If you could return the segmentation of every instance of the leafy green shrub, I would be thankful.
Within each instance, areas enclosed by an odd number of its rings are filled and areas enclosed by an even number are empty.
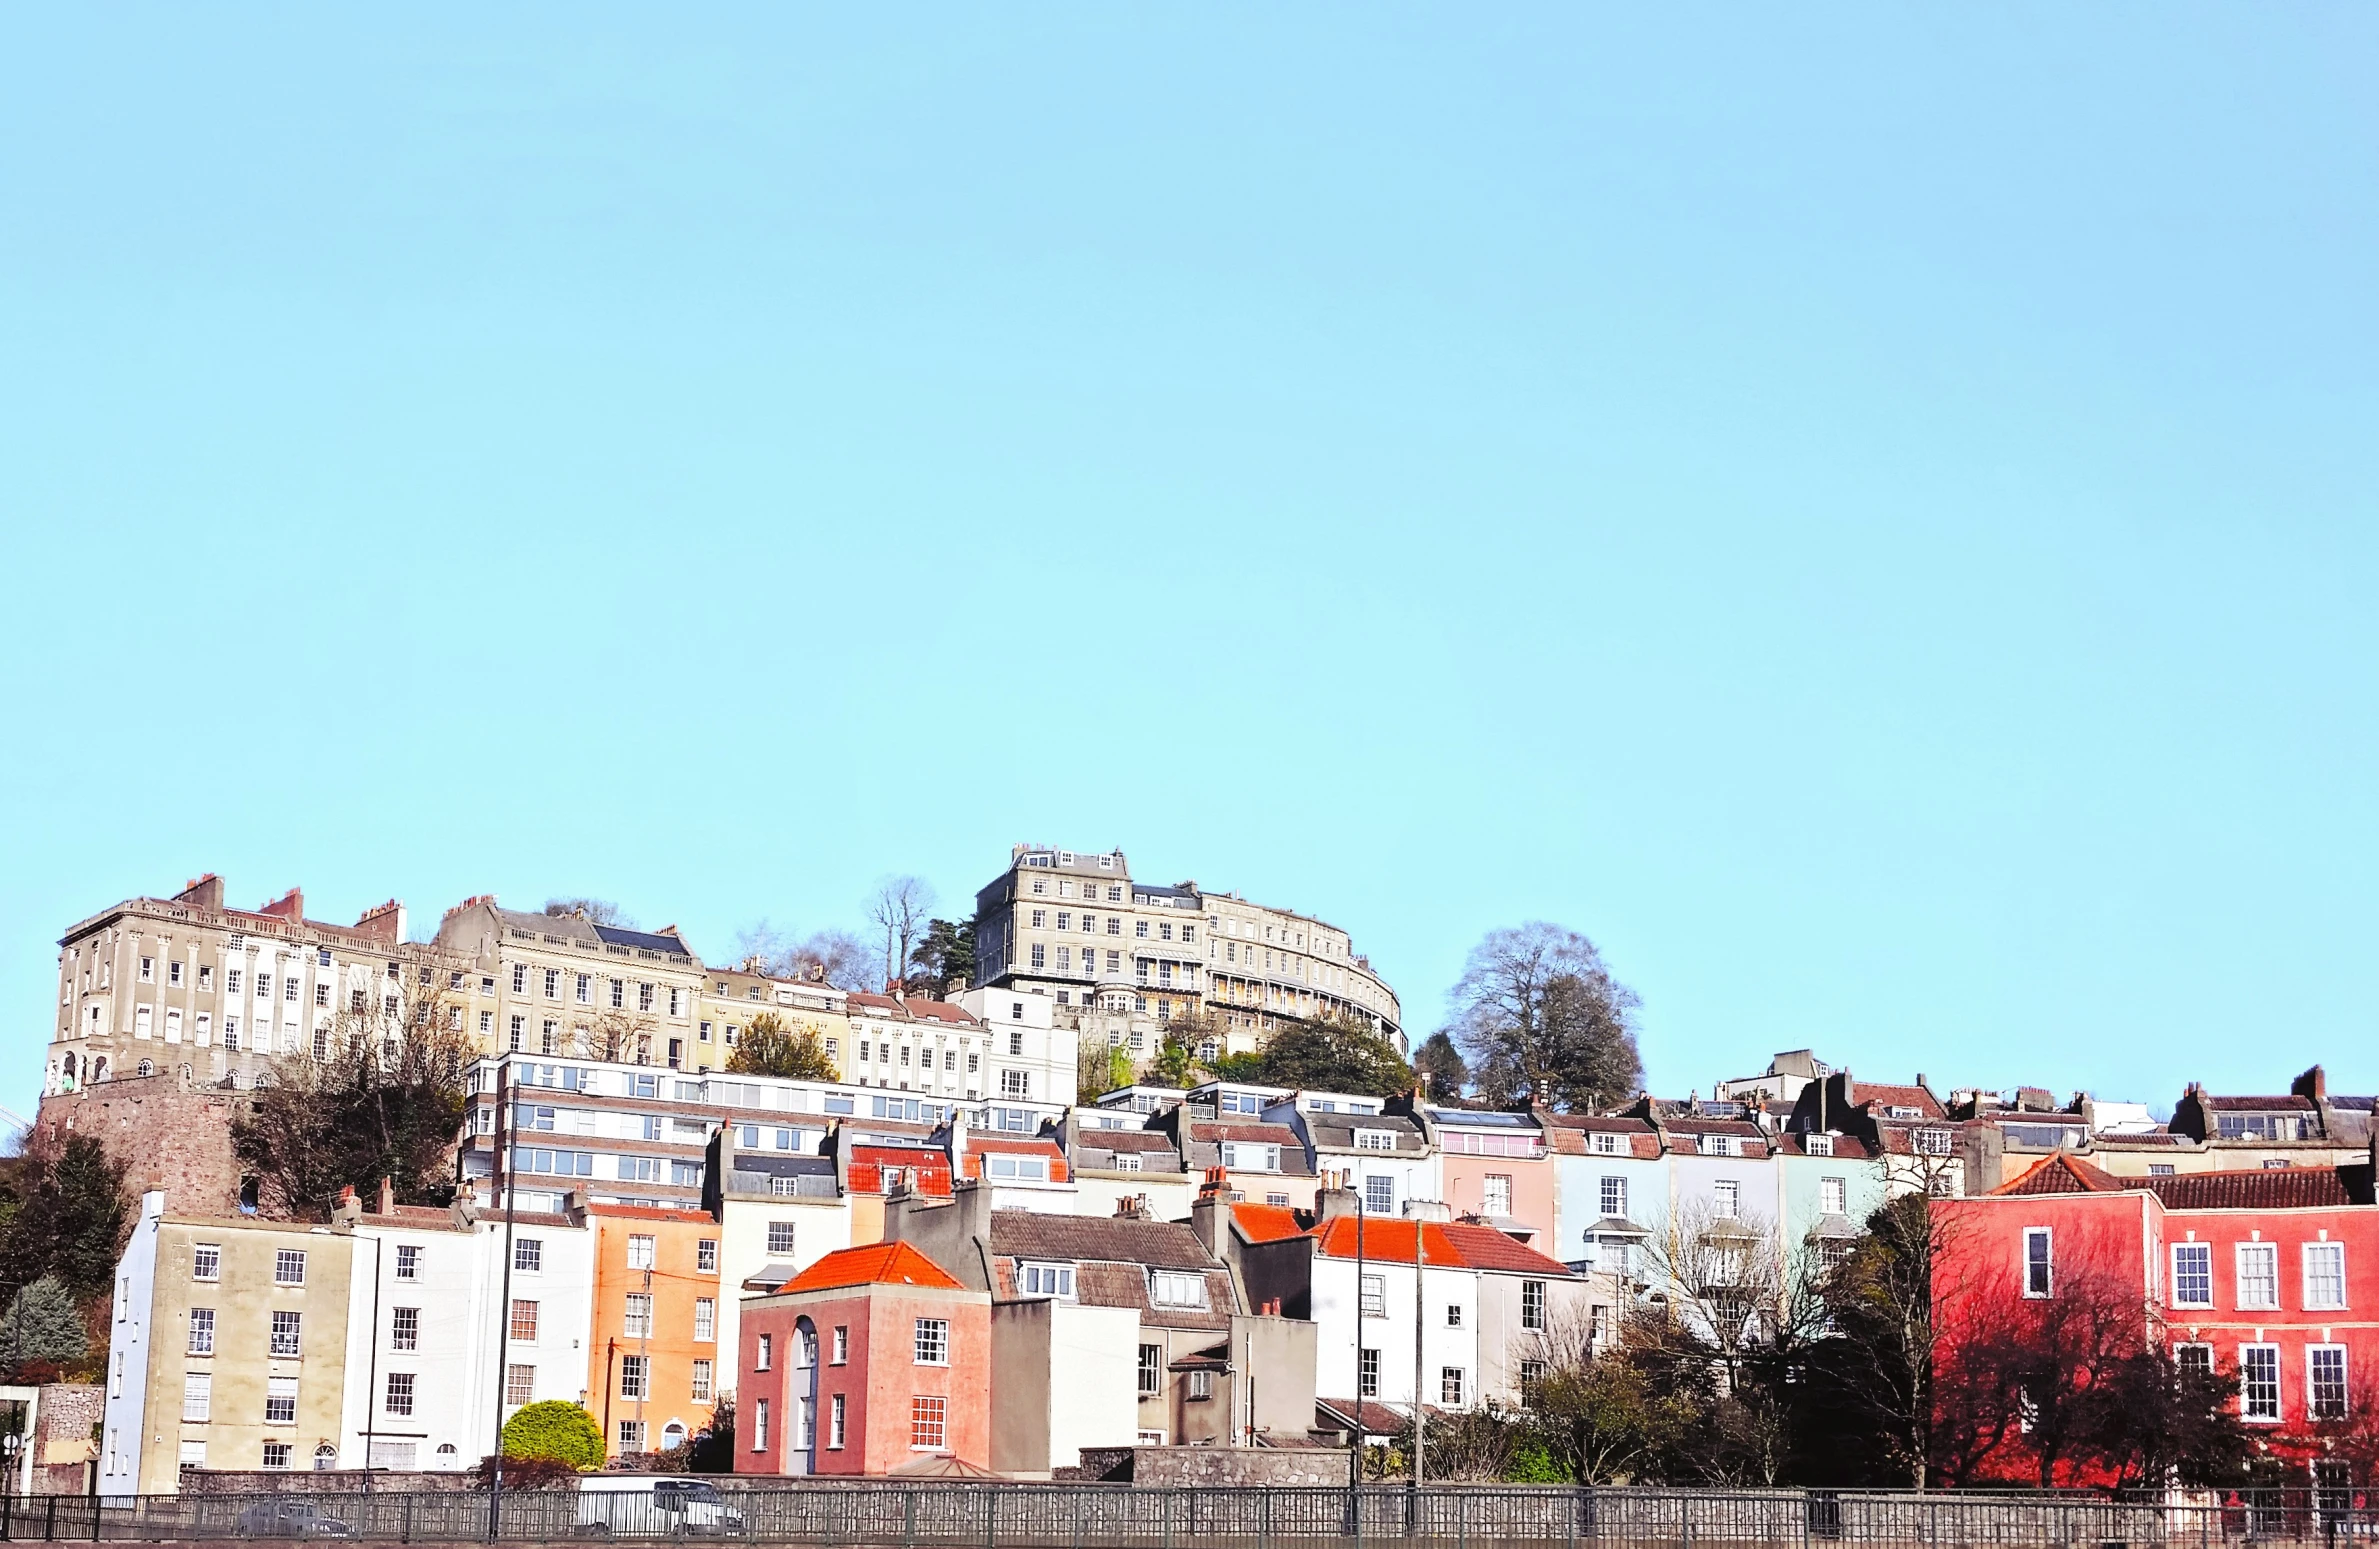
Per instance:
[[[581,1471],[599,1468],[605,1460],[604,1436],[596,1420],[580,1405],[558,1399],[527,1404],[508,1421],[502,1431],[503,1456],[507,1459],[554,1459]]]

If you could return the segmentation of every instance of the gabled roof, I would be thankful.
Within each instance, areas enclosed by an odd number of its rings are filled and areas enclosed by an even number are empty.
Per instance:
[[[1414,1263],[1416,1234],[1430,1266],[1516,1272],[1562,1278],[1576,1278],[1565,1265],[1527,1247],[1495,1228],[1463,1223],[1418,1223],[1402,1218],[1364,1219],[1361,1226],[1362,1254],[1369,1261]],[[1358,1218],[1346,1214],[1320,1224],[1312,1230],[1324,1255],[1350,1261],[1357,1256]]]
[[[1283,1124],[1256,1122],[1235,1122],[1216,1120],[1191,1120],[1191,1139],[1209,1143],[1223,1141],[1269,1143],[1301,1148],[1301,1143],[1294,1130]]]
[[[1085,1127],[1076,1131],[1075,1144],[1079,1147],[1117,1152],[1140,1152],[1171,1151],[1175,1149],[1175,1141],[1168,1135],[1158,1131]]]
[[[2120,1192],[2136,1186],[2066,1152],[2058,1152],[2042,1158],[2012,1180],[1990,1191],[1992,1195],[2037,1195]]]
[[[1309,1229],[1297,1210],[1284,1206],[1262,1205],[1242,1202],[1232,1205],[1233,1220],[1248,1241],[1260,1243],[1284,1240],[1302,1235]]]
[[[1937,1098],[1926,1087],[1915,1085],[1883,1084],[1858,1080],[1853,1085],[1855,1104],[1867,1108],[1878,1117],[1885,1116],[1880,1110],[1896,1107],[1913,1107],[1919,1109],[1923,1118],[1936,1119],[1944,1117],[1944,1111]]]
[[[908,1285],[944,1289],[964,1289],[962,1284],[912,1245],[905,1242],[890,1242],[837,1250],[822,1257],[784,1285],[786,1293],[855,1287],[874,1284]]]
[[[1204,1270],[1220,1267],[1193,1230],[1184,1223],[1147,1221],[1132,1217],[1069,1216],[997,1209],[991,1213],[990,1252],[1005,1257],[1080,1262],[1107,1261],[1161,1268]]]
[[[847,1012],[852,1015],[866,1015],[964,1026],[975,1024],[976,1019],[959,1006],[945,1002],[910,996],[904,1001],[891,996],[864,992],[853,992],[846,999]]]
[[[1868,1159],[1876,1155],[1863,1140],[1855,1136],[1837,1134],[1831,1135],[1832,1149],[1827,1153],[1814,1153],[1809,1151],[1806,1143],[1811,1136],[1799,1134],[1786,1134],[1774,1137],[1771,1143],[1772,1150],[1789,1155],[1814,1156],[1820,1159]]]

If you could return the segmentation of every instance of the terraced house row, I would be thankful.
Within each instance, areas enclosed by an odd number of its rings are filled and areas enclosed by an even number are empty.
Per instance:
[[[2183,1091],[2162,1120],[2143,1103],[1864,1080],[1800,1050],[1681,1099],[1643,1095],[1596,1113],[1485,1109],[1418,1091],[1387,1097],[1212,1080],[1185,1090],[1141,1083],[1073,1102],[1073,1048],[1086,1036],[1128,1047],[1132,1022],[1192,981],[1096,988],[1005,968],[944,1003],[705,967],[678,937],[465,901],[430,943],[407,944],[399,905],[321,928],[294,896],[239,914],[206,878],[174,901],[138,901],[79,925],[62,946],[60,1034],[41,1123],[102,1134],[148,1189],[115,1295],[100,1488],[118,1494],[174,1490],[186,1470],[459,1469],[475,1464],[519,1405],[553,1397],[584,1404],[619,1457],[667,1452],[737,1399],[736,1467],[764,1473],[876,1474],[943,1465],[1046,1478],[1169,1447],[1309,1448],[1391,1437],[1415,1412],[1517,1402],[1553,1363],[1600,1357],[1647,1311],[1729,1344],[1780,1333],[1802,1292],[1852,1254],[1880,1206],[1916,1198],[1949,1230],[1938,1253],[1945,1351],[2114,1283],[2145,1297],[2142,1337],[2231,1377],[2270,1454],[2327,1466],[2321,1441],[2372,1401],[2373,1099],[2332,1094],[2318,1066],[2274,1094]],[[324,1221],[274,1221],[202,1155],[262,1056],[308,1058],[308,1040],[427,991],[451,1026],[486,1028],[454,1157],[452,1208],[404,1207],[368,1185]],[[1137,887],[1111,858],[1018,849],[1006,902],[1068,901],[1000,929],[1080,933],[1082,901],[1171,947],[1214,947],[1212,896]],[[818,1021],[842,1066],[837,1080],[799,1081],[725,1071],[721,1058],[760,1008]],[[1354,961],[1309,919],[1288,980],[1346,995],[1295,1011],[1384,1005],[1366,984],[1323,972]],[[2022,1428],[2010,1427],[2003,1473],[2026,1478]],[[1247,965],[1247,925],[1217,957]]]

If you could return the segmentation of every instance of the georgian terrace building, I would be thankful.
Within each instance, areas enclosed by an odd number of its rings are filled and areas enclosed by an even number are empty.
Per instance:
[[[311,1048],[341,1013],[380,1009],[391,995],[406,1003],[443,970],[428,949],[406,941],[406,909],[394,899],[368,910],[351,926],[309,919],[297,888],[252,910],[229,906],[221,878],[210,872],[169,898],[129,898],[75,924],[60,939],[57,1013],[45,1074],[44,1095],[78,1090],[107,1079],[168,1072],[183,1066],[197,1085],[249,1085],[274,1056]]]
[[[1021,844],[1013,848],[1010,868],[977,892],[978,975],[981,985],[1047,995],[1078,1026],[1109,1033],[1117,1046],[1145,1050],[1154,1029],[1176,1016],[1211,1010],[1234,1048],[1251,1048],[1279,1022],[1345,1014],[1366,1020],[1405,1047],[1398,999],[1343,930],[1308,916],[1252,903],[1233,894],[1204,891],[1193,882],[1164,885],[1133,880],[1122,851],[1092,853]]]

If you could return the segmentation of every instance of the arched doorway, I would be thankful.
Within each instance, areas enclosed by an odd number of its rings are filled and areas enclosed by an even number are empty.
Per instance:
[[[787,1439],[784,1469],[787,1474],[807,1475],[815,1472],[815,1436],[818,1368],[818,1338],[815,1326],[806,1316],[797,1320],[794,1356],[796,1369],[790,1374],[787,1391],[793,1407]]]

